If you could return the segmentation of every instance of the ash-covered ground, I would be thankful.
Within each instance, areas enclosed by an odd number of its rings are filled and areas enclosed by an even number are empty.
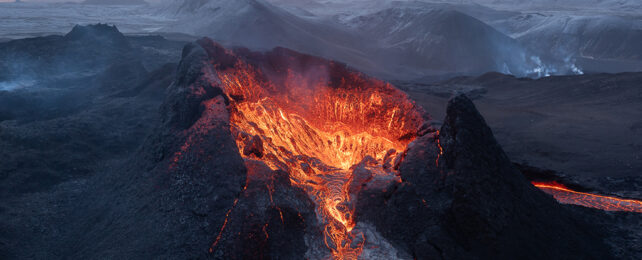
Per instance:
[[[124,36],[114,26],[78,26],[66,35],[17,40],[0,44],[0,175],[0,259],[128,258],[269,258],[292,259],[324,257],[329,251],[323,244],[312,202],[280,172],[259,165],[254,170],[274,177],[246,176],[247,168],[229,130],[225,99],[202,73],[208,60],[226,58],[219,46],[206,39],[190,44],[154,36]],[[576,185],[588,191],[641,199],[641,139],[642,73],[630,73],[554,77],[532,80],[492,73],[477,77],[462,77],[436,83],[400,81],[394,83],[433,116],[432,131],[421,131],[398,170],[404,182],[392,184],[384,190],[362,188],[356,207],[358,225],[373,243],[361,253],[363,258],[437,259],[488,258],[560,258],[635,259],[642,256],[642,215],[638,213],[610,212],[560,204],[528,183],[529,178],[549,178]],[[178,151],[182,156],[179,164],[171,161]],[[190,139],[193,144],[188,150],[181,148]],[[442,155],[436,147],[437,139],[444,148]],[[443,162],[433,168],[435,158]],[[279,187],[273,195],[268,188]]]

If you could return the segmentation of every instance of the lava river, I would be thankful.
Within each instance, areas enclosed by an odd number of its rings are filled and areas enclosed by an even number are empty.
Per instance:
[[[288,171],[292,183],[304,189],[315,203],[317,217],[324,226],[324,241],[335,259],[356,259],[361,253],[365,240],[364,235],[355,228],[354,203],[357,189],[353,181],[353,166],[363,164],[379,179],[387,181],[400,181],[395,165],[399,163],[407,146],[415,137],[417,130],[423,121],[421,114],[405,94],[384,82],[367,78],[335,63],[295,65],[289,64],[287,60],[274,61],[260,70],[239,59],[232,68],[217,69],[217,75],[230,102],[230,119],[232,131],[236,138],[239,150],[245,159],[262,161],[274,170],[279,169]],[[292,71],[296,68],[304,67],[306,71]]]
[[[625,211],[642,213],[642,201],[630,199],[625,199],[612,196],[607,196],[582,192],[575,191],[557,182],[533,182],[532,184],[541,190],[553,196],[558,202],[566,204],[571,204],[594,208],[609,211]]]

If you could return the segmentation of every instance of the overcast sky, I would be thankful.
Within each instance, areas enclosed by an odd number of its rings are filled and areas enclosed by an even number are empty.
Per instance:
[[[46,0],[22,0],[22,2],[80,2],[80,0]],[[0,2],[15,2],[15,0],[0,0]]]
[[[22,0],[22,2],[44,2],[48,3],[57,2],[81,2],[84,0]],[[145,0],[146,2],[151,3],[157,3],[165,0]],[[15,2],[15,0],[0,0],[0,3],[5,2]]]

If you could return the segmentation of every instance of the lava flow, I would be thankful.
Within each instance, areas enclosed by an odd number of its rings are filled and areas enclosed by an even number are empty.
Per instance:
[[[532,184],[536,187],[547,193],[552,195],[558,202],[565,204],[571,204],[594,208],[609,211],[625,211],[642,213],[642,201],[629,199],[624,199],[611,196],[606,196],[581,192],[574,191],[559,183],[555,182],[533,182]]]
[[[404,94],[387,83],[367,78],[340,65],[314,58],[304,57],[302,61],[289,57],[267,57],[253,63],[240,59],[226,66],[216,66],[218,78],[229,102],[231,128],[242,156],[247,160],[261,160],[274,170],[279,169],[288,171],[292,183],[304,189],[315,203],[317,216],[324,227],[325,243],[335,259],[356,259],[362,251],[365,240],[364,235],[355,228],[354,211],[355,189],[353,171],[355,165],[362,163],[374,174],[390,180],[400,181],[394,166],[398,164],[407,145],[415,138],[416,132],[423,120],[414,103]]]

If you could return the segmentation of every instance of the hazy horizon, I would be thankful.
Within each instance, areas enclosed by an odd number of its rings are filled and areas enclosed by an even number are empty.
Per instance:
[[[66,3],[73,2],[77,3],[84,2],[84,0],[21,0],[21,2],[28,3]],[[145,2],[152,3],[159,3],[164,1],[162,0],[144,0]],[[12,3],[17,2],[14,0],[0,0],[0,3]]]

